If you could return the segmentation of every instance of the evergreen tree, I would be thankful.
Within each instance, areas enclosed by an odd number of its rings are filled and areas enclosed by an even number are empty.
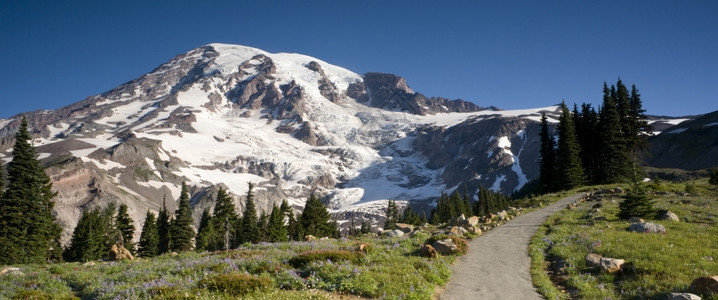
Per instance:
[[[275,205],[273,205],[269,218],[267,229],[268,240],[271,242],[286,242],[288,239],[288,233],[287,226],[285,226],[285,215],[283,210]]]
[[[119,231],[122,238],[122,245],[133,254],[135,253],[135,246],[132,240],[134,236],[135,227],[131,218],[128,213],[128,206],[125,204],[121,204],[118,209],[116,220],[116,226]]]
[[[213,218],[212,216],[213,225],[218,237],[214,242],[210,241],[209,250],[228,250],[238,245],[237,235],[235,225],[238,220],[238,216],[231,198],[221,186],[217,193],[215,204]]]
[[[116,203],[109,203],[102,211],[100,215],[100,223],[102,228],[101,231],[103,235],[104,249],[103,257],[108,257],[107,253],[113,245],[122,245],[122,235],[117,225],[116,218],[116,213],[118,209]]]
[[[212,242],[212,239],[216,238],[216,233],[213,224],[213,220],[208,208],[205,208],[201,217],[195,240],[195,250],[200,251],[205,251],[209,250]]]
[[[269,241],[268,237],[269,215],[267,215],[263,210],[260,215],[258,223],[259,235],[259,241],[263,242],[267,242]]]
[[[371,226],[368,222],[364,221],[362,221],[360,229],[360,233],[363,234],[367,234],[371,233]]]
[[[52,184],[49,177],[45,174],[44,169],[40,163],[35,147],[31,144],[32,138],[28,130],[27,119],[23,117],[19,129],[15,136],[15,143],[12,153],[13,158],[7,167],[7,187],[0,200],[0,254],[0,264],[44,263],[49,261],[61,233],[61,228],[55,222],[55,218],[52,213],[54,205],[53,198],[57,195],[52,190]]]
[[[634,164],[638,164],[640,160],[639,155],[649,147],[647,138],[652,134],[653,128],[652,126],[648,124],[647,116],[645,114],[645,110],[642,106],[642,101],[635,85],[632,85],[631,93],[629,101],[629,113],[628,120],[629,124],[628,128],[630,130],[626,137],[627,139],[627,147],[631,155]]]
[[[144,225],[143,225],[138,246],[138,255],[141,257],[152,257],[158,254],[158,244],[159,240],[158,229],[155,215],[148,210],[146,216]]]
[[[333,236],[333,229],[330,223],[330,216],[325,205],[313,194],[312,194],[306,203],[299,221],[304,235],[312,235],[316,237],[324,237]]]
[[[479,200],[478,201],[474,203],[474,215],[479,216],[485,216],[489,214],[489,209],[488,205],[489,197],[489,192],[485,187],[481,186],[480,185],[478,196]]]
[[[540,158],[539,162],[540,166],[540,173],[539,186],[540,192],[546,193],[554,190],[554,185],[553,181],[555,166],[555,141],[549,130],[546,114],[542,112],[540,139],[541,141]],[[479,212],[482,216],[486,214],[486,210],[482,210]]]
[[[384,230],[391,230],[396,229],[396,225],[395,224],[399,221],[398,214],[398,209],[394,200],[389,200],[387,205],[386,214],[386,219],[384,227]]]
[[[69,247],[63,253],[64,261],[76,261],[83,262],[101,259],[105,253],[105,239],[100,209],[84,210],[73,232]]]
[[[718,185],[718,167],[715,167],[711,169],[710,174],[709,184],[714,185]]]
[[[3,169],[2,164],[0,161],[0,200],[3,199],[4,194],[5,190],[5,180],[4,167]]]
[[[632,188],[628,190],[627,194],[623,196],[624,200],[619,205],[619,212],[618,217],[622,219],[629,219],[632,217],[653,218],[657,212],[653,206],[653,201],[647,194],[644,187],[636,181],[634,181]]]
[[[577,123],[575,123],[576,133],[581,150],[580,154],[581,162],[585,172],[586,182],[592,184],[596,184],[600,182],[598,179],[602,165],[600,159],[600,154],[597,150],[599,149],[599,135],[597,130],[599,127],[598,113],[588,104],[583,103],[581,107],[581,112],[578,114]]]
[[[170,243],[172,251],[179,252],[183,252],[191,250],[193,247],[193,240],[196,234],[193,228],[192,210],[189,203],[189,190],[186,184],[183,181],[179,202],[179,206],[175,213],[175,217],[171,229],[171,243]]]
[[[247,185],[249,186],[245,203],[245,210],[243,214],[241,224],[242,228],[242,238],[241,243],[249,242],[250,243],[258,243],[260,240],[260,231],[258,227],[258,219],[256,210],[254,202],[254,196],[252,192],[253,186],[251,182]]]
[[[600,156],[599,161],[603,164],[597,177],[597,183],[613,183],[626,181],[629,173],[633,170],[629,155],[625,148],[625,141],[621,123],[622,119],[616,103],[616,92],[614,86],[609,90],[604,81],[604,89],[603,104],[599,113],[599,130],[598,134],[600,143],[598,149]]]
[[[170,217],[166,205],[166,200],[163,200],[163,204],[162,208],[158,212],[157,224],[158,238],[157,254],[160,255],[166,253],[170,250]]]
[[[580,151],[580,147],[578,143],[571,113],[563,102],[561,105],[562,113],[559,119],[558,131],[559,131],[558,147],[556,155],[555,167],[556,169],[554,176],[557,188],[561,190],[565,190],[580,186],[584,183],[584,174],[579,155]]]
[[[407,205],[407,207],[404,212],[403,216],[400,221],[401,221],[401,223],[411,224],[416,226],[421,225],[421,220],[418,214],[412,210],[414,209],[410,208],[412,207]]]
[[[285,198],[280,206],[280,210],[285,218],[285,222],[287,225],[288,240],[301,240],[303,236],[303,231],[302,233],[301,224],[297,220],[293,209],[288,203]]]

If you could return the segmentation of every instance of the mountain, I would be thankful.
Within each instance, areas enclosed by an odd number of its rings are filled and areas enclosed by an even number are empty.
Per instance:
[[[182,181],[191,186],[191,201],[196,221],[205,207],[213,208],[213,200],[219,185],[229,189],[239,210],[243,210],[248,181],[254,183],[258,210],[266,211],[286,198],[298,211],[312,192],[322,196],[332,212],[344,222],[349,218],[365,219],[381,225],[387,198],[428,205],[443,191],[476,192],[480,184],[508,195],[538,176],[539,122],[541,112],[546,112],[553,123],[557,118],[557,106],[525,110],[509,111],[480,107],[470,102],[425,96],[412,90],[403,78],[392,74],[372,73],[361,75],[308,56],[288,53],[269,53],[258,49],[236,45],[210,44],[177,56],[149,73],[109,91],[53,111],[37,111],[26,114],[41,158],[58,194],[55,210],[66,243],[82,211],[114,202],[127,204],[138,233],[147,210],[157,211],[165,200],[170,211],[176,208]],[[8,162],[20,116],[0,121],[0,160]]]
[[[718,110],[701,116],[689,118],[680,123],[664,130],[659,134],[649,139],[651,146],[646,162],[653,167],[664,168],[674,168],[688,170],[699,170],[718,166]]]

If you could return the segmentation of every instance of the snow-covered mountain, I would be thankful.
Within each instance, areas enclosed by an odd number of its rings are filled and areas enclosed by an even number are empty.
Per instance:
[[[127,203],[139,234],[146,210],[157,211],[165,199],[169,209],[175,209],[182,181],[190,184],[195,217],[199,217],[205,207],[213,207],[214,192],[220,185],[230,189],[241,212],[248,182],[255,183],[259,210],[265,211],[286,198],[298,210],[312,192],[324,197],[333,213],[342,218],[380,220],[388,199],[430,203],[440,193],[454,190],[475,192],[480,184],[505,193],[511,193],[538,176],[539,123],[540,113],[545,111],[555,122],[557,106],[514,111],[481,108],[469,102],[425,96],[412,90],[403,78],[392,74],[372,73],[361,75],[308,56],[286,53],[269,53],[258,49],[236,45],[210,44],[178,56],[147,74],[107,92],[54,111],[39,111],[25,114],[36,138],[35,143],[58,192],[56,212],[64,231],[63,240],[67,241],[83,209],[106,206],[108,202]],[[0,160],[8,161],[19,120],[19,116],[0,121]]]

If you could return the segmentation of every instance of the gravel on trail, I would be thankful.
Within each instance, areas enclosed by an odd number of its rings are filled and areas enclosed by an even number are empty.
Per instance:
[[[521,215],[506,223],[485,233],[481,236],[469,242],[469,252],[464,256],[460,257],[452,268],[453,272],[451,277],[439,299],[446,300],[458,299],[462,300],[475,299],[543,299],[533,285],[530,273],[530,260],[527,249],[531,239],[539,227],[547,217],[563,209],[570,203],[578,201],[585,194],[576,194],[562,199],[542,209]]]

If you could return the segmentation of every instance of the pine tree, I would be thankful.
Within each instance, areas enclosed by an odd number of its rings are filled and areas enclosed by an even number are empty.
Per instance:
[[[628,119],[629,125],[628,127],[630,131],[627,135],[627,148],[631,154],[631,158],[633,159],[633,163],[637,165],[640,161],[640,154],[649,147],[647,138],[652,134],[653,128],[648,122],[645,110],[642,106],[642,101],[635,85],[632,85],[631,93],[629,101],[629,114]]]
[[[388,200],[386,212],[386,220],[384,226],[384,230],[391,230],[396,229],[396,225],[395,224],[399,221],[398,218],[398,209],[394,200]]]
[[[247,197],[245,203],[245,210],[242,217],[241,227],[242,233],[242,238],[241,243],[258,243],[260,240],[260,231],[258,227],[258,219],[256,210],[254,202],[254,196],[252,192],[253,188],[252,182],[248,183],[249,188],[247,193]]]
[[[288,233],[287,226],[285,226],[285,215],[283,211],[280,207],[274,205],[270,214],[267,229],[267,233],[269,242],[286,242],[288,239]]]
[[[581,111],[578,115],[578,123],[575,123],[576,133],[581,151],[580,153],[581,163],[584,169],[587,184],[595,184],[599,183],[600,169],[602,167],[600,159],[600,154],[597,150],[599,149],[599,134],[597,130],[599,127],[598,113],[588,104],[583,103],[581,107]]]
[[[134,226],[134,222],[131,218],[128,213],[128,206],[125,204],[121,204],[118,209],[116,220],[116,226],[119,231],[122,238],[122,245],[133,254],[135,253],[135,246],[132,240],[134,236],[135,227]]]
[[[474,205],[474,215],[479,216],[485,216],[489,214],[489,209],[488,205],[489,197],[489,192],[485,187],[481,186],[480,185],[478,195],[479,199]]]
[[[360,229],[360,233],[363,234],[367,234],[371,233],[371,226],[368,222],[364,221],[362,221]]]
[[[301,225],[297,220],[295,216],[295,213],[293,209],[288,203],[286,199],[284,199],[280,207],[280,211],[284,214],[283,215],[286,220],[288,236],[289,240],[300,240],[303,236]]]
[[[312,194],[306,203],[299,221],[304,235],[312,235],[316,237],[324,237],[333,236],[333,233],[330,222],[330,216],[325,205],[313,194]]]
[[[156,219],[154,214],[148,210],[146,216],[144,225],[143,225],[138,246],[138,255],[141,257],[152,257],[158,254],[158,246],[159,238],[157,224]]]
[[[230,197],[222,187],[220,187],[217,193],[212,220],[214,224],[213,225],[218,237],[215,242],[210,241],[209,250],[228,250],[238,245],[236,229],[235,225],[239,219],[235,209],[235,206]]]
[[[170,243],[172,251],[179,252],[183,252],[191,250],[193,247],[193,240],[196,234],[192,226],[193,225],[192,212],[189,202],[189,189],[183,181],[179,202],[179,206],[175,213],[175,217],[171,229],[171,243]]]
[[[714,185],[718,185],[718,167],[715,167],[711,169],[710,174],[709,184]]]
[[[85,210],[81,216],[73,232],[69,247],[63,253],[64,261],[77,261],[84,262],[94,260],[98,260],[102,258],[104,254],[105,246],[103,227],[101,223],[101,213],[99,209]]]
[[[208,208],[205,208],[201,217],[199,225],[195,239],[195,251],[205,251],[209,250],[212,239],[216,238],[216,233],[213,224],[212,217]]]
[[[633,182],[632,188],[628,190],[627,194],[623,196],[624,200],[619,205],[619,212],[618,217],[622,219],[630,219],[631,217],[652,218],[656,215],[656,211],[653,205],[653,201],[647,194],[644,187],[636,181]]]
[[[52,213],[54,206],[53,198],[57,195],[52,190],[52,184],[49,177],[45,174],[44,169],[40,163],[35,147],[31,144],[32,138],[28,130],[27,119],[23,117],[19,129],[15,136],[15,144],[12,152],[13,160],[7,164],[7,187],[0,200],[0,254],[0,264],[45,263],[50,259],[55,245],[61,233],[61,228],[55,222],[55,218]]]
[[[584,174],[580,159],[580,147],[578,143],[571,113],[563,102],[561,105],[562,113],[559,119],[558,132],[559,130],[558,148],[556,154],[555,166],[556,170],[554,174],[556,185],[559,190],[567,190],[584,184]]]
[[[104,243],[103,252],[104,250],[103,257],[107,258],[108,257],[107,253],[113,245],[122,245],[122,235],[117,225],[116,218],[116,213],[118,209],[116,203],[109,203],[102,211],[100,215],[100,223],[102,228],[101,231],[103,235],[102,239]]]
[[[540,173],[539,186],[540,192],[546,193],[554,190],[554,184],[553,180],[555,167],[555,141],[549,130],[546,114],[542,112],[540,138],[541,142],[540,159],[539,163],[540,165]],[[486,211],[483,210],[477,213],[482,213],[482,217]]]
[[[604,81],[604,88],[603,104],[599,113],[599,145],[600,161],[602,165],[597,179],[598,183],[613,183],[626,181],[628,177],[628,170],[632,171],[630,157],[625,148],[625,140],[622,130],[623,128],[621,123],[622,119],[616,103],[616,92],[614,86],[610,90]]]
[[[267,242],[269,241],[268,236],[269,216],[263,210],[259,218],[258,222],[259,236],[259,241],[262,242]]]
[[[163,204],[162,208],[158,212],[157,224],[158,238],[157,254],[160,255],[166,253],[170,250],[170,217],[166,205],[166,200],[163,200]]]

